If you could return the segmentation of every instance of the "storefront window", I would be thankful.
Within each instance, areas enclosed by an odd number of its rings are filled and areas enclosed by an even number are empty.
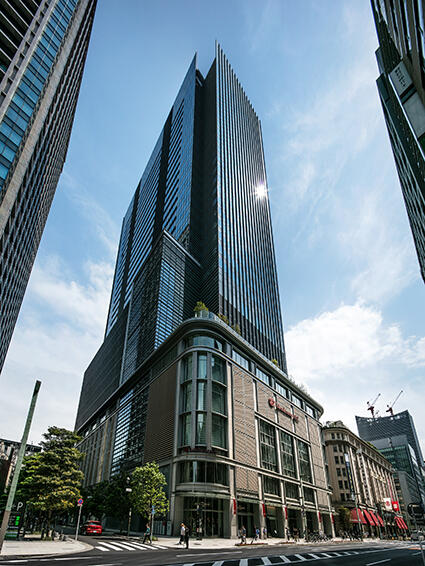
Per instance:
[[[299,463],[300,475],[301,479],[305,481],[312,482],[312,475],[310,463],[310,459],[308,445],[302,441],[298,441],[298,447]]]
[[[314,490],[311,488],[307,487],[303,487],[304,494],[304,498],[305,502],[314,503],[315,501],[314,494]]]
[[[195,482],[200,483],[210,483],[224,485],[229,485],[228,474],[228,467],[226,464],[206,461],[191,461],[180,462],[178,466],[178,483],[185,483]]]
[[[274,427],[263,421],[259,421],[260,435],[260,441],[261,463],[262,467],[269,470],[273,471],[277,471],[276,443],[275,440],[275,431]]]
[[[221,383],[226,384],[226,363],[223,359],[213,355],[212,358],[212,379]]]
[[[183,520],[189,527],[192,533],[200,532],[202,536],[215,537],[224,537],[224,523],[223,519],[224,511],[224,500],[216,498],[192,497],[184,497]]]
[[[293,440],[292,436],[287,433],[283,431],[280,431],[280,446],[281,452],[282,474],[292,477],[296,477],[296,470],[295,461]]]
[[[211,445],[218,447],[225,449],[227,447],[226,436],[226,419],[218,415],[214,414],[212,416],[212,424]]]

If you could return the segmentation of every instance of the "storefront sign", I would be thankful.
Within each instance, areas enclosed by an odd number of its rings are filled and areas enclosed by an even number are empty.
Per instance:
[[[233,502],[233,514],[236,515],[237,511],[237,507],[236,500],[234,497]]]
[[[386,511],[392,511],[392,502],[391,498],[384,498],[383,501],[385,508]]]
[[[298,417],[290,412],[282,406],[277,403],[273,398],[269,398],[268,401],[270,407],[274,408],[280,412],[284,414],[296,422],[298,422]]]
[[[398,501],[392,501],[392,507],[395,512],[399,512],[400,510]]]
[[[263,516],[266,517],[266,508],[264,502],[262,505]]]

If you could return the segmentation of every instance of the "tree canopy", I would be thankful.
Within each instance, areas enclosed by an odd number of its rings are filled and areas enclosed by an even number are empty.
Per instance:
[[[145,517],[151,517],[152,508],[154,508],[156,514],[163,514],[168,511],[169,505],[164,489],[166,482],[165,476],[159,470],[157,462],[150,462],[141,467],[136,468],[131,475],[131,487],[130,500],[133,508]]]
[[[75,446],[81,438],[73,432],[65,429],[52,426],[48,428],[48,432],[43,435],[45,440],[40,443],[42,451],[25,459],[19,485],[19,496],[36,510],[49,513],[64,512],[74,508],[79,497],[83,474],[79,468],[79,463],[84,456]]]

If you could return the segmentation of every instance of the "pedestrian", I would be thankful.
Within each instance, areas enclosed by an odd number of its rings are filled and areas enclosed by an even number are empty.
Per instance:
[[[150,535],[150,528],[149,524],[150,523],[146,524],[146,529],[144,535],[143,541],[142,544],[146,542],[146,538],[151,544]]]
[[[189,547],[190,530],[188,526],[186,526],[185,529],[184,538],[186,546],[186,549],[190,548]]]
[[[263,529],[263,539],[267,539],[267,529],[265,526]]]
[[[183,522],[182,521],[180,528],[180,539],[178,543],[179,545],[183,544],[185,537],[185,526]]]
[[[242,535],[242,544],[246,544],[246,529],[244,525],[242,525],[241,533]]]
[[[295,527],[293,530],[293,537],[295,542],[298,542],[299,536],[299,532],[298,528]]]

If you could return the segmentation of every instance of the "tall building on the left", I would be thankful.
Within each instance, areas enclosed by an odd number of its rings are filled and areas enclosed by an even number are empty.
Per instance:
[[[8,0],[0,3],[0,372],[3,365],[49,211],[66,156],[84,67],[97,0]]]

